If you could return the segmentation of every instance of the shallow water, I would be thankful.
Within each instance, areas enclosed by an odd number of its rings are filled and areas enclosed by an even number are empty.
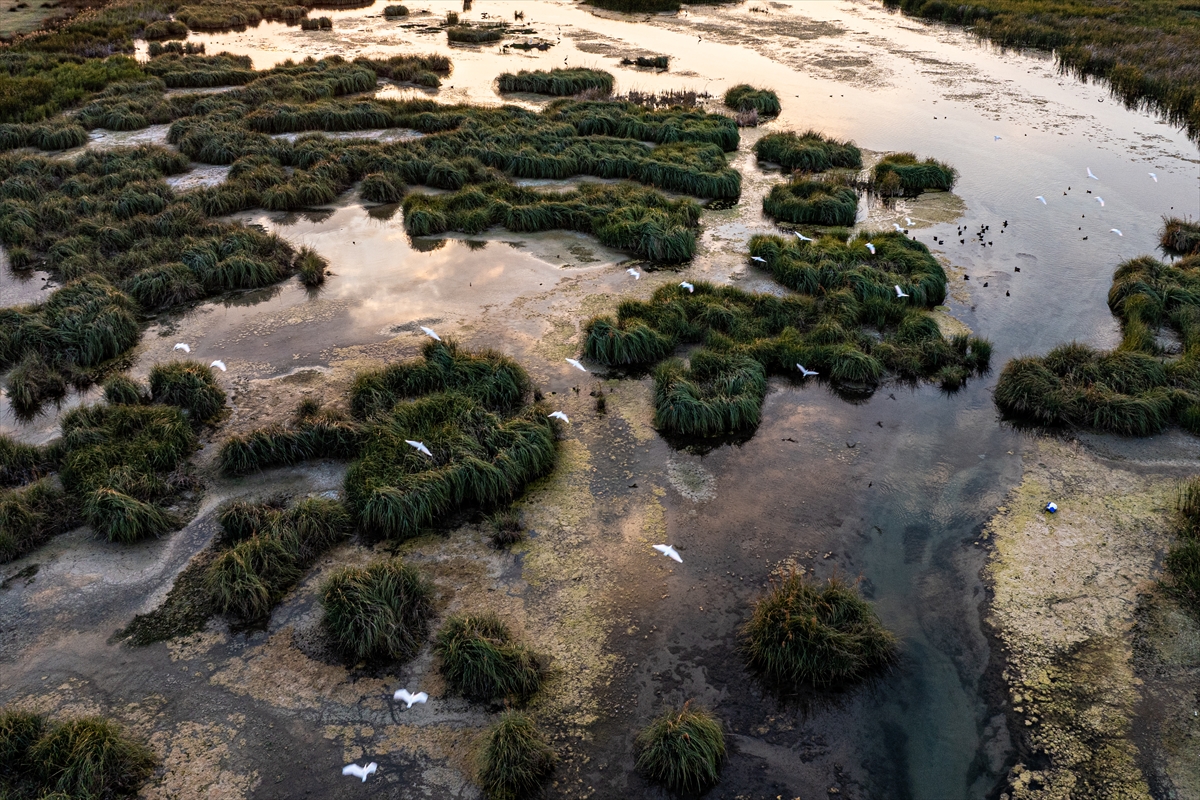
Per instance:
[[[515,354],[541,384],[571,403],[578,376],[560,361],[574,326],[626,296],[644,297],[662,281],[697,278],[736,282],[744,288],[781,291],[766,275],[747,266],[744,244],[751,233],[774,230],[758,203],[778,174],[758,168],[748,149],[764,131],[813,127],[878,152],[909,150],[948,161],[962,173],[953,199],[940,194],[869,210],[868,223],[886,228],[910,215],[914,233],[944,258],[953,281],[949,312],[995,345],[993,365],[1073,339],[1110,347],[1119,335],[1105,302],[1113,268],[1123,258],[1153,252],[1161,215],[1196,213],[1197,149],[1175,128],[1112,101],[1106,90],[1059,74],[1051,59],[978,45],[967,33],[893,16],[870,2],[799,2],[692,8],[681,14],[631,18],[590,12],[571,3],[459,3],[430,1],[406,21],[385,21],[381,1],[366,9],[318,11],[334,19],[333,32],[306,32],[274,22],[236,33],[194,36],[208,51],[250,55],[258,69],[306,56],[441,52],[451,54],[455,69],[440,92],[387,86],[380,96],[432,96],[442,102],[500,103],[493,81],[498,72],[572,65],[613,71],[619,90],[695,89],[716,95],[740,81],[774,88],[785,104],[781,119],[745,133],[733,163],[745,175],[742,202],[732,210],[706,212],[700,254],[677,276],[649,273],[636,283],[617,264],[626,258],[586,237],[560,233],[418,240],[406,236],[396,207],[367,208],[353,192],[329,209],[295,214],[240,215],[328,257],[333,275],[314,293],[293,282],[158,320],[136,352],[135,376],[170,356],[174,341],[188,341],[198,358],[226,360],[237,425],[257,418],[257,382],[323,369],[349,351],[394,341],[415,352],[421,325]],[[623,501],[651,485],[676,486],[662,498],[667,539],[682,546],[685,564],[667,575],[624,581],[614,614],[655,635],[642,640],[614,628],[606,646],[620,658],[611,714],[600,716],[552,796],[573,796],[575,779],[603,798],[651,791],[627,770],[632,733],[661,701],[696,697],[715,707],[732,730],[735,753],[714,796],[813,796],[837,785],[844,796],[928,799],[982,797],[994,789],[1013,757],[995,658],[981,621],[986,599],[974,537],[1020,474],[1023,436],[998,423],[991,397],[994,375],[949,396],[932,387],[885,386],[867,401],[851,405],[820,386],[773,383],[759,431],[747,442],[698,455],[676,452],[660,439],[637,440],[637,427],[616,415],[575,433],[600,464],[591,490],[613,502],[602,514],[605,528],[621,529]],[[736,631],[768,568],[783,561],[826,575],[856,575],[902,643],[897,667],[864,688],[783,707],[754,689],[736,654]],[[419,30],[451,9],[475,20],[523,6],[526,26],[555,45],[543,53],[447,45],[444,33]],[[25,426],[12,421],[0,397],[0,430],[39,440],[53,432],[53,413]],[[619,66],[620,56],[670,54],[671,69],[663,73]],[[42,282],[17,283],[4,271],[3,304],[33,300]],[[615,384],[620,395],[648,394],[647,381]],[[618,706],[616,697],[633,693],[636,709]],[[970,235],[990,224],[983,247]]]

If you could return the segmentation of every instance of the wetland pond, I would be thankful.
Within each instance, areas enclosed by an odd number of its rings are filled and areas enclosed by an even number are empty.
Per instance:
[[[574,233],[409,236],[399,207],[365,203],[354,189],[328,206],[300,212],[244,212],[236,216],[328,258],[330,278],[315,291],[294,281],[157,317],[133,352],[132,377],[142,379],[182,341],[203,359],[223,359],[232,413],[195,458],[205,470],[225,436],[286,419],[302,397],[333,401],[363,365],[415,355],[424,342],[419,326],[513,356],[570,420],[558,467],[518,503],[531,538],[511,551],[495,550],[478,522],[405,542],[398,551],[429,570],[441,592],[440,613],[467,605],[498,610],[553,660],[554,678],[532,706],[562,758],[545,791],[549,797],[667,797],[633,771],[633,738],[661,705],[695,698],[724,720],[731,754],[711,798],[841,797],[940,800],[996,796],[1019,753],[1004,679],[1005,658],[986,623],[989,599],[980,533],[1021,477],[1032,438],[1000,421],[990,393],[1003,363],[1073,339],[1112,348],[1121,338],[1105,301],[1116,263],[1155,250],[1162,215],[1196,213],[1197,147],[1173,126],[1112,100],[1107,89],[1060,73],[1050,56],[994,50],[959,29],[920,23],[855,0],[690,6],[678,14],[622,16],[567,2],[428,2],[398,21],[383,17],[384,3],[328,11],[330,32],[269,23],[231,33],[189,35],[207,51],[250,56],[256,70],[307,57],[445,53],[454,65],[439,91],[381,85],[379,97],[423,96],[445,103],[544,105],[536,95],[499,96],[494,81],[500,72],[582,65],[613,73],[617,92],[683,89],[710,94],[713,111],[727,88],[745,82],[775,90],[782,115],[743,134],[729,163],[742,174],[742,198],[731,208],[703,212],[696,258],[677,269],[626,273],[628,255]],[[4,568],[0,601],[0,700],[41,697],[47,708],[112,713],[145,734],[163,758],[164,771],[142,791],[145,797],[424,797],[473,797],[471,746],[489,715],[463,700],[446,696],[428,647],[400,669],[345,668],[312,644],[319,621],[317,587],[335,565],[368,559],[361,545],[332,550],[275,611],[266,629],[229,630],[218,620],[188,639],[136,648],[110,642],[112,633],[161,602],[177,574],[214,534],[213,509],[228,498],[337,491],[344,466],[316,462],[235,479],[211,477],[193,522],[163,539],[115,550],[76,530]],[[942,261],[951,283],[941,322],[993,342],[993,373],[949,394],[934,384],[887,383],[868,396],[845,399],[821,384],[772,380],[754,436],[719,446],[675,448],[652,428],[652,378],[582,374],[563,361],[580,353],[582,323],[670,282],[701,280],[779,294],[785,291],[746,257],[749,236],[779,230],[761,211],[761,199],[780,176],[754,160],[753,142],[770,131],[812,129],[857,143],[868,154],[908,150],[953,164],[961,174],[954,191],[867,205],[858,224],[879,230],[902,221]],[[863,685],[782,702],[761,689],[744,667],[737,635],[770,572],[782,566],[854,579],[900,642],[896,664]],[[516,8],[549,49],[524,52],[498,45],[451,46],[433,25],[452,9],[468,20],[509,17]],[[64,407],[99,396],[93,391],[25,423],[0,398],[0,432],[38,444],[51,438]],[[44,273],[19,279],[3,265],[0,306],[31,302],[48,285]],[[385,698],[405,684],[428,690],[432,702],[406,710]],[[351,758],[380,764],[367,788],[339,774]],[[621,66],[623,56],[670,55],[666,72]],[[684,558],[678,565],[649,549],[656,542],[673,542]],[[957,235],[990,224],[991,247]],[[198,165],[194,186],[222,180],[221,171]],[[122,146],[122,134],[95,136],[89,147]],[[1197,450],[1184,443],[1171,456],[1190,465]],[[595,392],[607,394],[607,411],[596,412]]]

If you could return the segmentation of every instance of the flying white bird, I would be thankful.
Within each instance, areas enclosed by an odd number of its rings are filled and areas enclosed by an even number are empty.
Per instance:
[[[682,563],[682,559],[673,546],[661,544],[653,545],[653,549],[674,560],[679,563]]]
[[[1123,237],[1123,233],[1118,229],[1114,228],[1109,230],[1111,232],[1115,233],[1119,236]]]
[[[634,277],[636,281],[639,280],[641,276],[639,270],[632,268],[627,269],[627,273]]]
[[[999,135],[994,135],[994,141],[998,141],[1001,140],[1002,137],[998,136]]]
[[[1099,204],[1103,207],[1105,206],[1104,199],[1098,196],[1095,198]]]
[[[561,411],[557,411],[548,415],[549,418],[553,418],[560,419],[565,423],[569,423],[569,419],[565,413]]]
[[[377,762],[371,762],[364,767],[361,767],[354,763],[344,766],[342,772],[344,776],[351,776],[359,777],[364,783],[369,775],[377,771],[378,767]]]
[[[876,252],[875,246],[869,242],[864,244],[873,256]]]
[[[394,692],[393,699],[397,701],[402,701],[406,703],[406,707],[410,708],[416,703],[426,703],[428,699],[427,692],[410,693],[405,687]]]
[[[1087,176],[1092,179],[1099,180],[1090,169],[1090,168],[1091,167],[1087,168]]]
[[[1148,174],[1154,181],[1155,183],[1159,182],[1156,174],[1152,172],[1148,173]]]
[[[799,232],[795,232],[796,236],[802,241],[811,242],[815,240],[805,236]]]
[[[679,286],[686,289],[691,293],[694,293],[694,288],[695,288],[693,284],[685,281],[680,283]]]
[[[757,256],[753,256],[752,255],[751,260],[761,263],[767,263],[765,259],[761,257]]]
[[[897,223],[893,223],[894,227],[895,228],[897,232],[903,232],[903,228]]]
[[[589,372],[578,360],[570,358],[566,358],[565,361],[572,366],[584,372]]]
[[[185,343],[176,343],[173,348],[176,352],[181,350],[186,353],[190,353],[190,346]]]
[[[224,362],[220,360],[215,360],[211,363],[210,367],[214,367],[219,368],[222,372],[226,372],[227,368]]]
[[[903,291],[899,285],[895,285],[894,287],[898,298],[905,298],[911,296]]]
[[[796,365],[798,369],[802,372],[803,377],[807,377],[819,375],[817,371],[815,371],[806,369],[802,364],[797,363]]]
[[[405,440],[407,444],[408,444],[418,451],[427,456],[432,458],[432,453],[422,442],[410,440]]]
[[[429,328],[424,326],[420,326],[421,330],[427,335],[433,339],[437,341],[442,341],[440,337],[436,332]]]
[[[1043,196],[1037,196],[1035,199],[1039,200],[1043,205],[1047,205],[1047,202]]]
[[[914,224],[910,218],[906,216],[905,218],[906,222],[910,227]]]

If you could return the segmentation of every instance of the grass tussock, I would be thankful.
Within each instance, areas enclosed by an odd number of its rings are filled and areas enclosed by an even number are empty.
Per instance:
[[[768,374],[798,376],[798,363],[844,390],[869,393],[888,373],[905,380],[933,379],[958,381],[990,370],[991,344],[969,336],[944,337],[928,309],[944,301],[947,280],[940,266],[924,246],[901,235],[864,233],[854,239],[829,234],[809,244],[773,236],[755,236],[749,252],[764,259],[769,272],[799,295],[784,297],[695,282],[692,293],[679,286],[663,286],[647,301],[624,301],[614,317],[596,317],[585,325],[584,355],[608,366],[658,366],[655,372],[655,420],[664,433],[706,436],[751,431],[757,426]],[[678,346],[697,343],[689,362],[669,358]],[[911,296],[897,299],[893,286],[899,285]],[[864,246],[869,239],[876,245],[874,257]]]
[[[635,745],[637,749],[636,768],[649,779],[662,784],[674,792],[699,794],[719,782],[720,770],[726,755],[723,727],[719,719],[709,711],[688,701],[680,708],[667,709],[638,734]]]
[[[812,130],[803,133],[785,132],[767,134],[755,143],[754,152],[758,160],[776,163],[787,171],[821,172],[836,168],[862,169],[861,151],[851,141],[839,141]]]
[[[1160,246],[1165,254],[1177,257],[1200,255],[1200,223],[1173,217],[1164,217],[1163,228],[1160,238]]]
[[[755,88],[747,84],[739,84],[729,89],[724,96],[723,101],[725,106],[739,112],[748,112],[752,110],[763,116],[777,116],[781,110],[781,106],[778,96],[774,91]]]
[[[452,43],[479,44],[495,43],[501,41],[506,34],[505,26],[493,26],[454,24],[446,29],[448,41]]]
[[[364,568],[347,567],[334,572],[323,585],[321,602],[324,610],[324,625],[342,651],[357,661],[369,659],[387,659],[393,661],[406,661],[414,657],[426,639],[433,610],[434,588],[416,568],[398,559],[375,562]]]
[[[407,17],[409,13],[408,7],[401,5],[389,5],[385,7],[383,11],[385,18],[392,19]]]
[[[211,367],[195,361],[174,361],[155,365],[150,372],[150,396],[153,401],[178,407],[186,412],[190,420],[199,423],[213,422],[225,409],[226,393],[217,382]]]
[[[536,726],[529,716],[517,710],[506,710],[484,734],[478,757],[479,784],[487,800],[522,800],[536,795],[541,784],[554,768],[557,758],[546,737]]]
[[[497,78],[500,92],[525,92],[562,97],[575,95],[588,90],[594,90],[606,95],[611,94],[614,84],[613,76],[607,72],[584,68],[558,68],[547,71],[529,71],[523,70],[517,73],[503,73]]]
[[[32,482],[41,478],[53,471],[55,465],[53,455],[45,448],[19,442],[5,435],[0,434],[0,488],[9,487]]]
[[[1200,478],[1194,477],[1185,482],[1180,488],[1176,504],[1178,516],[1177,539],[1169,549],[1164,562],[1163,584],[1186,611],[1200,620]]]
[[[822,586],[794,572],[773,582],[768,593],[756,603],[751,619],[743,629],[744,648],[750,667],[760,673],[769,683],[786,692],[793,692],[805,687],[839,686],[856,681],[889,662],[895,653],[896,639],[883,626],[869,603],[861,598],[855,586],[833,578]]]
[[[325,282],[328,262],[325,258],[310,248],[303,246],[296,256],[294,265],[302,283],[310,288],[320,286]]]
[[[799,178],[787,183],[775,185],[763,200],[763,212],[776,220],[800,224],[831,226],[853,226],[857,218],[858,194],[854,188],[832,182]]]
[[[488,524],[492,532],[492,543],[498,547],[510,546],[524,540],[525,532],[518,513],[514,508],[510,507],[494,512],[488,516]]]
[[[54,536],[71,529],[81,522],[77,501],[68,495],[49,477],[15,489],[0,490],[0,563],[6,563],[21,557],[37,548]]]
[[[896,153],[885,156],[872,170],[872,181],[877,187],[898,186],[898,190],[889,193],[901,193],[912,196],[928,190],[951,191],[958,177],[957,169],[931,158],[920,161],[916,155],[911,153]],[[888,177],[895,174],[895,178]]]
[[[523,644],[515,640],[506,624],[493,614],[481,613],[472,615],[460,614],[449,617],[436,635],[435,650],[441,661],[440,669],[452,690],[472,700],[485,702],[509,699],[520,701],[526,700],[540,688],[547,672],[541,659]]]
[[[158,761],[150,749],[129,735],[122,727],[111,721],[100,717],[81,717],[62,720],[51,720],[44,716],[9,708],[0,711],[0,781],[6,797],[70,798],[74,800],[100,800],[134,794],[153,772]]]

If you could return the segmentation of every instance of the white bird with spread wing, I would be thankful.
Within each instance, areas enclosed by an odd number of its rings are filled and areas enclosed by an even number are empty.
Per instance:
[[[751,260],[755,261],[759,263],[767,263],[766,259],[763,258],[758,256],[751,256]]]
[[[680,288],[685,288],[690,293],[694,293],[695,288],[693,284],[689,282],[685,281],[679,284]]]
[[[419,452],[429,457],[433,455],[429,449],[422,442],[411,440],[404,440],[411,446]]]
[[[1097,176],[1091,171],[1090,167],[1088,167],[1087,170],[1087,176],[1092,179],[1099,180]]]
[[[566,358],[565,361],[572,366],[579,370],[585,372],[589,371],[583,366],[581,362],[575,359],[570,358]]]
[[[801,241],[810,242],[814,241],[813,239],[805,236],[799,232],[795,232],[795,234]]]
[[[657,544],[652,547],[661,553],[679,563],[683,563],[682,559],[674,547],[670,545],[661,544]]]
[[[627,273],[634,277],[636,281],[639,280],[641,276],[640,272],[634,268],[627,269]]]
[[[818,375],[818,372],[816,371],[806,369],[802,364],[797,363],[796,365],[798,369],[802,372],[802,376],[806,378],[809,377]]]
[[[894,288],[897,295],[898,299],[909,297],[910,295],[904,292],[899,285],[895,285]]]
[[[560,411],[556,411],[548,415],[549,418],[561,419],[565,423],[570,423],[568,416],[564,412]]]
[[[210,365],[210,367],[215,367],[221,370],[222,372],[226,372],[227,370],[226,364],[220,360],[214,360]]]
[[[873,256],[877,252],[875,247],[872,242],[868,242],[864,244],[865,246]]]
[[[903,232],[903,228],[897,223],[893,223],[894,227],[895,228],[897,232]]]
[[[1044,196],[1037,196],[1035,199],[1039,200],[1043,205],[1047,205],[1047,202]]]
[[[406,708],[410,708],[416,703],[426,703],[428,699],[427,693],[422,691],[415,693],[410,693],[405,687],[394,692],[393,699],[397,701],[402,701],[406,703]]]
[[[190,346],[185,343],[176,343],[173,349],[176,351],[182,351],[186,353],[190,353]]]
[[[906,216],[905,219],[907,225],[911,226],[914,224],[910,218]]]
[[[368,776],[377,771],[379,765],[375,762],[371,762],[364,767],[361,767],[355,763],[347,764],[342,770],[343,776],[350,776],[359,777],[364,783]]]
[[[1100,205],[1102,207],[1106,206],[1105,205],[1104,199],[1098,196],[1095,198]]]
[[[420,326],[420,329],[428,336],[437,341],[441,341],[440,336],[434,331],[430,328],[424,326]]]
[[[1123,233],[1118,229],[1114,228],[1109,230],[1112,232],[1116,234],[1121,237],[1123,237]]]
[[[1158,181],[1157,174],[1153,172],[1149,172],[1148,174],[1154,181],[1156,184]]]

